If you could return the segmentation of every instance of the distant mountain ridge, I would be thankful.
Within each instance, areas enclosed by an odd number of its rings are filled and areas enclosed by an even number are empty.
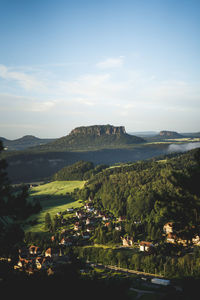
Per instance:
[[[14,140],[10,140],[3,137],[0,137],[0,139],[3,143],[4,148],[7,150],[12,150],[10,151],[19,150],[24,150],[28,148],[41,145],[54,141],[56,139],[41,139],[36,137],[32,135],[26,135],[21,138],[16,139]]]
[[[142,138],[138,137],[127,134],[125,130],[125,127],[121,126],[116,127],[112,125],[95,125],[91,126],[86,126],[78,127],[72,130],[69,135],[60,138],[53,142],[40,147],[45,150],[62,150],[66,151],[75,150],[84,150],[97,149],[110,148],[114,147],[115,148],[122,147],[133,144],[143,143],[146,141]]]

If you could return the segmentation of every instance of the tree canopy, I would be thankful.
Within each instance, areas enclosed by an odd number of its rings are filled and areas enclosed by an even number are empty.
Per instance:
[[[24,234],[18,222],[25,219],[31,214],[39,211],[41,207],[37,202],[32,204],[27,201],[28,191],[27,186],[13,187],[9,182],[6,171],[7,166],[6,161],[2,159],[0,162],[0,253],[5,255],[12,254],[15,250],[15,245],[21,242]],[[3,149],[2,143],[0,141],[0,153]]]
[[[95,167],[93,163],[92,162],[82,161],[82,160],[70,165],[65,167],[60,170],[56,173],[54,174],[53,179],[54,180],[86,180],[90,178],[92,176],[100,172],[104,169],[107,168],[107,165],[99,165]]]
[[[154,233],[161,228],[166,222],[171,221],[176,222],[177,226],[177,232],[187,231],[193,235],[198,230],[200,222],[200,188],[199,184],[200,176],[200,149],[196,149],[180,155],[161,161],[145,161],[113,168],[107,169],[93,177],[85,186],[85,190],[87,190],[87,195],[92,195],[95,201],[100,201],[104,208],[109,210],[117,216],[126,216],[129,221],[133,223],[141,222],[144,224],[152,224]],[[79,192],[84,196],[84,190]]]

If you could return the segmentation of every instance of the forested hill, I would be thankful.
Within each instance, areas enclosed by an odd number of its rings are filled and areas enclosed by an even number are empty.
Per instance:
[[[95,126],[80,127],[73,129],[69,135],[60,138],[53,142],[43,146],[41,146],[41,149],[50,151],[51,150],[55,151],[87,150],[95,149],[114,148],[119,148],[127,146],[132,144],[143,143],[146,141],[139,137],[134,136],[130,135],[125,132],[125,128],[121,126],[117,127],[110,125],[93,125]]]
[[[44,139],[38,138],[34,136],[30,135],[26,135],[18,139],[13,140],[9,140],[3,137],[0,137],[0,141],[2,142],[5,149],[9,151],[20,150],[24,150],[29,148],[49,143],[55,140],[56,139],[47,139],[49,138]]]
[[[94,202],[101,203],[105,209],[109,209],[117,216],[125,216],[135,227],[134,222],[140,222],[150,224],[155,231],[161,229],[164,223],[169,221],[176,222],[179,232],[186,232],[190,233],[199,230],[200,220],[200,150],[199,148],[173,158],[160,161],[145,161],[119,167],[108,168],[95,176],[86,184],[85,189],[80,192],[84,196],[94,198]]]
[[[101,165],[93,166],[95,165],[91,162],[79,161],[71,165],[65,167],[60,170],[53,175],[53,180],[63,181],[64,180],[86,180],[91,177],[100,172],[104,169],[108,167],[107,165]]]

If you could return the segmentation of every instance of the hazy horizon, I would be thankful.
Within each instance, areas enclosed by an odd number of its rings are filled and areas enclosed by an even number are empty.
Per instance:
[[[30,133],[28,134],[26,134],[12,138],[10,138],[6,136],[0,135],[0,137],[5,138],[9,140],[14,140],[19,139],[25,136],[33,136],[37,138],[44,139],[55,139],[60,138],[64,136],[67,136],[72,130],[76,128],[77,127],[74,127],[68,132],[61,136],[46,136],[34,135]],[[135,131],[127,131],[125,127],[125,129],[127,134],[137,135],[141,134],[150,134],[150,135],[154,133],[157,134],[162,131],[168,131],[168,129],[163,129],[156,131],[158,130],[152,131],[154,130]],[[192,132],[187,131],[183,132],[177,132],[176,130],[172,130],[172,132],[176,132],[180,134],[186,134],[195,133],[199,133],[200,131]],[[97,125],[97,126],[104,125],[109,125],[107,124],[93,124],[90,126]],[[116,126],[113,124],[108,124],[111,125]],[[118,126],[122,126],[124,125],[120,125]],[[81,125],[84,126],[86,125]]]
[[[42,138],[56,138],[66,135],[75,127],[99,124],[110,124],[116,126],[125,126],[127,132],[155,131],[168,130],[180,132],[200,132],[200,126],[199,116],[200,106],[200,2],[196,0],[169,0],[165,1],[153,0],[118,0],[86,1],[77,0],[71,1],[65,0],[29,0],[10,0],[1,2],[0,21],[0,136],[10,139],[14,139],[27,135],[32,135]]]

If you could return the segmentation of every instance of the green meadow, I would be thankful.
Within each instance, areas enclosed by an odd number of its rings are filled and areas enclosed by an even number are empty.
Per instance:
[[[33,215],[26,221],[26,225],[24,227],[24,231],[39,232],[45,232],[44,226],[44,222],[46,213],[50,213],[52,218],[56,213],[64,211],[69,208],[75,208],[80,207],[83,205],[80,200],[74,201],[66,194],[73,192],[77,188],[81,189],[84,185],[85,181],[56,181],[30,188],[29,200],[33,202],[33,199],[38,199],[43,209],[37,214]]]

